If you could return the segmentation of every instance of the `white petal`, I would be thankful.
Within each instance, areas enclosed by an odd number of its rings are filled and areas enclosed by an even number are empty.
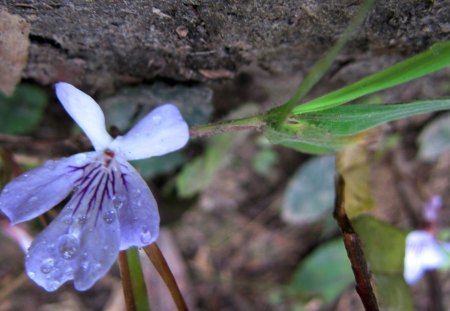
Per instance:
[[[121,169],[124,176],[124,184],[121,184],[122,190],[118,188],[116,192],[116,202],[120,204],[119,215],[121,242],[120,249],[123,250],[133,246],[138,247],[142,247],[151,244],[158,238],[160,219],[157,204],[147,184],[133,167],[125,161],[121,161]]]
[[[446,264],[446,258],[444,250],[430,233],[418,230],[410,232],[406,239],[406,246],[404,264],[404,278],[408,284],[413,284],[420,280],[426,270],[438,269]]]
[[[47,161],[41,166],[25,173],[16,178],[4,187],[0,195],[0,210],[8,216],[12,223],[18,223],[32,219],[45,212],[59,203],[68,196],[72,189],[76,180],[80,177],[80,172],[74,171],[72,166],[81,166],[92,160],[97,154],[97,152],[90,152],[88,153],[81,153],[64,159]]]
[[[97,103],[88,95],[68,83],[60,82],[55,85],[56,91],[56,95],[65,109],[85,133],[88,137],[96,150],[104,150],[112,140],[111,136],[108,133],[105,128],[105,120],[103,112]]]
[[[127,160],[135,160],[147,158],[154,156],[163,155],[181,148],[186,144],[189,138],[189,131],[188,126],[182,117],[177,107],[171,104],[166,104],[156,108],[141,120],[123,137],[119,136],[111,143],[110,148],[114,150],[118,150],[124,155]]]

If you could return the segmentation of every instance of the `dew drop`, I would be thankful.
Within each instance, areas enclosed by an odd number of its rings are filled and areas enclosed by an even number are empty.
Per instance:
[[[113,223],[116,218],[116,212],[114,210],[110,210],[105,213],[104,212],[103,218],[106,223],[109,224]]]
[[[119,209],[123,207],[124,203],[124,202],[121,198],[117,197],[114,197],[112,200],[113,206],[115,209]]]
[[[33,196],[29,199],[29,203],[32,203],[37,201],[38,199],[38,197],[37,196]]]
[[[62,218],[64,219],[62,220],[64,224],[68,225],[72,224],[73,220],[71,216],[69,215],[66,216]]]
[[[81,263],[81,267],[82,271],[87,271],[89,267],[89,263],[88,261],[84,261]]]
[[[54,268],[55,264],[55,262],[53,258],[48,258],[43,261],[41,266],[40,268],[41,272],[45,274],[49,274]]]
[[[68,234],[67,234],[58,238],[58,249],[62,257],[67,260],[70,260],[74,259],[77,255],[79,248],[79,241],[75,236]]]
[[[150,243],[152,239],[152,235],[148,227],[147,226],[143,226],[142,229],[140,236],[140,239],[142,243],[146,244]]]
[[[36,274],[35,273],[35,272],[28,271],[30,272],[27,273],[30,278],[34,278]]]
[[[47,247],[47,252],[49,253],[53,253],[55,250],[55,245],[53,244],[49,244]]]
[[[87,217],[85,216],[79,216],[77,220],[80,225],[84,225],[87,221]]]

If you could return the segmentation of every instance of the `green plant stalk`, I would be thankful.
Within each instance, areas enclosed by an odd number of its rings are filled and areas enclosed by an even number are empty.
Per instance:
[[[147,311],[151,309],[148,302],[147,291],[144,278],[143,277],[139,255],[138,249],[134,247],[127,249],[126,253],[131,282],[134,299],[135,301],[136,311]]]
[[[331,67],[336,57],[351,37],[356,29],[361,25],[373,4],[373,0],[365,0],[356,15],[354,16],[349,25],[329,52],[317,62],[313,66],[300,84],[292,97],[284,104],[271,110],[269,113],[269,122],[273,127],[277,128],[282,125],[291,112],[299,103],[304,96],[312,89]]]
[[[429,50],[407,59],[382,71],[378,72],[360,80],[348,86],[327,94],[298,106],[292,110],[292,114],[299,114],[320,111],[344,104],[357,98],[401,84],[421,77],[450,66],[450,41],[434,44]]]
[[[219,121],[221,122],[200,125],[194,126],[190,128],[190,137],[193,138],[205,137],[218,134],[237,131],[250,129],[257,130],[261,130],[265,125],[265,114],[248,117],[233,120]]]

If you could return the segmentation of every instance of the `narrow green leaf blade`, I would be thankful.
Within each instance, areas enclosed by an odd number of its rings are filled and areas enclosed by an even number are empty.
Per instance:
[[[439,99],[435,100],[425,100],[401,104],[387,104],[381,105],[375,104],[347,105],[336,107],[322,111],[304,114],[296,117],[296,118],[315,126],[332,135],[341,136],[353,135],[385,123],[391,121],[400,119],[424,113],[450,109],[450,99]]]
[[[335,135],[327,130],[306,121],[296,120],[296,124],[284,124],[280,129],[267,128],[264,133],[271,143],[283,145],[283,146],[294,149],[301,152],[313,154],[325,154],[334,153],[349,145],[363,142],[365,135],[361,135],[341,136]]]
[[[343,104],[363,96],[407,82],[424,76],[441,69],[445,68],[450,65],[450,41],[439,43],[434,45],[428,50],[381,71],[360,80],[350,85],[298,106],[292,110],[292,114],[299,114],[327,109]]]

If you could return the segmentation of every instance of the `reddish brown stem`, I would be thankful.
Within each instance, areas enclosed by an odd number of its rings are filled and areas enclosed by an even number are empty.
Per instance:
[[[345,210],[345,194],[344,196],[345,182],[341,175],[338,175],[336,183],[336,196],[334,216],[342,232],[346,250],[351,263],[356,283],[356,290],[361,299],[364,306],[367,311],[378,311],[379,309],[377,301],[371,283],[371,273],[367,265],[363,250],[361,241],[354,230]]]
[[[136,307],[135,302],[132,286],[132,283],[130,275],[128,262],[127,255],[125,251],[120,251],[119,253],[118,262],[119,260],[120,273],[122,281],[122,285],[124,294],[126,309],[128,311],[136,311]]]
[[[173,299],[177,307],[178,311],[187,311],[189,310],[173,275],[160,249],[156,243],[154,243],[145,247],[144,246],[144,250],[150,260],[158,272],[168,288]]]

